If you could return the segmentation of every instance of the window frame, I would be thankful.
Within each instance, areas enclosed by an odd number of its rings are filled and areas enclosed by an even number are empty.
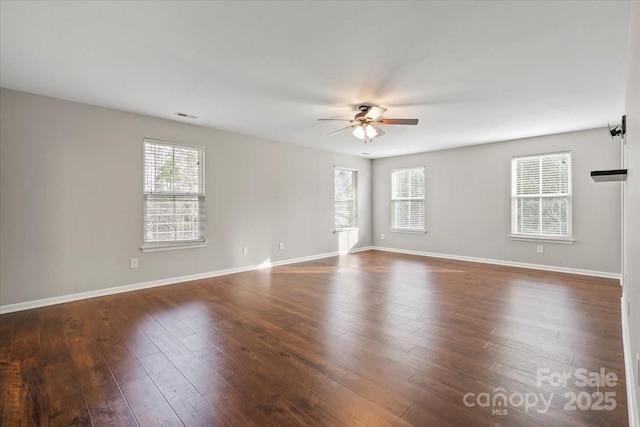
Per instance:
[[[390,185],[391,194],[390,201],[390,216],[391,222],[390,227],[390,231],[396,233],[419,234],[426,234],[426,168],[423,164],[416,166],[396,168],[391,170],[390,179],[391,180]],[[394,198],[394,173],[406,170],[413,170],[415,169],[421,169],[424,177],[424,194],[422,198],[415,198],[411,197],[407,198]],[[422,224],[422,228],[402,228],[394,227],[395,221],[395,211],[394,206],[397,201],[417,201],[422,200],[424,215],[424,219]]]
[[[359,199],[358,195],[359,189],[359,173],[358,169],[351,168],[347,167],[338,166],[334,166],[333,182],[334,192],[334,233],[346,231],[350,231],[359,230]],[[355,209],[355,219],[356,225],[347,227],[338,227],[335,220],[336,212],[335,205],[337,201],[336,188],[336,178],[335,174],[336,170],[350,171],[355,173],[354,195]],[[342,201],[348,201],[347,199]]]
[[[205,185],[206,181],[206,152],[205,147],[197,145],[181,143],[177,142],[145,137],[142,146],[143,154],[142,152],[143,198],[143,215],[142,219],[143,227],[142,237],[143,243],[140,248],[143,253],[150,252],[185,249],[200,248],[207,246],[206,233],[206,217],[205,213],[206,193],[206,189]],[[200,193],[195,193],[177,192],[173,193],[165,192],[147,192],[145,188],[146,165],[145,146],[147,143],[167,146],[172,147],[181,147],[199,150],[199,157]],[[202,206],[202,218],[203,226],[202,239],[188,240],[177,240],[157,241],[153,242],[145,240],[146,209],[146,205],[145,201],[148,196],[168,197],[185,196],[198,197]]]
[[[510,240],[523,241],[533,241],[543,243],[573,244],[575,240],[573,236],[573,154],[571,150],[513,156],[511,160],[511,229],[509,236]],[[542,176],[542,168],[540,168],[539,192],[535,194],[517,195],[517,172],[516,163],[519,159],[532,158],[537,158],[542,162],[541,158],[569,154],[570,169],[568,173],[567,186],[567,193],[543,194],[542,190],[544,183]],[[569,218],[567,222],[567,235],[534,234],[520,233],[517,232],[518,217],[517,202],[520,199],[535,199],[540,200],[540,210],[542,206],[541,200],[546,197],[549,198],[557,198],[562,197],[567,199],[567,203],[569,214]],[[542,218],[540,215],[538,219],[540,226],[540,232],[542,232]]]

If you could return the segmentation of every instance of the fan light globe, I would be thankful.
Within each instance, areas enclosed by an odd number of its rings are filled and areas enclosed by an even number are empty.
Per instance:
[[[359,139],[365,139],[365,131],[364,127],[360,126],[356,126],[352,132],[355,137]]]
[[[369,124],[370,125],[367,125],[365,129],[367,137],[372,138],[378,136],[378,132],[376,130],[373,126]]]

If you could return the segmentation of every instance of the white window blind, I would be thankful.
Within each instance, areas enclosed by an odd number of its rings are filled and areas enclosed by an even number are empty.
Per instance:
[[[516,157],[512,159],[512,235],[519,236],[562,238],[571,238],[572,232],[572,222],[571,197],[572,191],[571,172],[572,168],[570,152],[530,156]]]
[[[186,146],[153,140],[144,139],[144,243],[181,242],[203,242],[205,221],[204,202],[205,195],[204,184],[204,148]]]
[[[336,230],[358,227],[357,172],[358,171],[354,170],[335,167],[334,172],[334,207],[335,217],[334,226]]]
[[[391,230],[408,231],[425,232],[425,167],[410,168],[394,170],[391,175],[391,184],[392,192],[391,199],[392,219]]]

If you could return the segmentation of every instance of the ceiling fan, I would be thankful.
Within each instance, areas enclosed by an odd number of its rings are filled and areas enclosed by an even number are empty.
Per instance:
[[[351,124],[327,135],[331,136],[348,129],[353,129],[352,132],[355,137],[362,140],[366,143],[370,142],[372,138],[386,134],[378,125],[418,125],[418,119],[387,119],[379,117],[388,109],[375,106],[367,105],[359,105],[360,112],[355,115],[354,119],[318,119],[321,121],[347,121]]]

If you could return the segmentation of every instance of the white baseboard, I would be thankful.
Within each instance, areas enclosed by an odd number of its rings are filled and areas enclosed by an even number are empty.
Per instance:
[[[268,268],[331,257],[338,256],[338,251],[327,253],[253,265],[169,278],[90,291],[6,305],[0,305],[0,314],[31,309],[41,307],[120,293],[149,288],[215,277]],[[398,253],[475,262],[559,272],[620,279],[620,274],[542,265],[496,260],[463,256],[407,250],[376,246],[367,246],[350,250],[349,253],[353,253],[371,250],[375,250]]]
[[[629,330],[627,310],[624,297],[621,300],[621,308],[623,345],[623,349],[625,364],[625,376],[627,391],[627,402],[629,422],[629,427],[640,427],[640,420],[639,409],[637,405],[636,386],[636,382],[634,375],[633,365],[635,360],[633,354],[630,344]]]
[[[372,249],[381,251],[431,257],[473,262],[498,265],[547,271],[591,276],[616,279],[621,280],[621,274],[617,273],[605,272],[554,266],[526,263],[490,259],[455,255],[408,250],[377,246],[373,246]]]
[[[114,287],[85,292],[71,294],[48,298],[12,304],[4,305],[0,305],[0,314],[8,313],[36,308],[91,298],[162,286],[209,278],[268,268],[337,256],[341,255],[338,251],[334,252],[264,263],[256,265],[245,266],[202,273],[181,276]],[[372,246],[351,249],[348,253],[353,253],[371,250]]]

